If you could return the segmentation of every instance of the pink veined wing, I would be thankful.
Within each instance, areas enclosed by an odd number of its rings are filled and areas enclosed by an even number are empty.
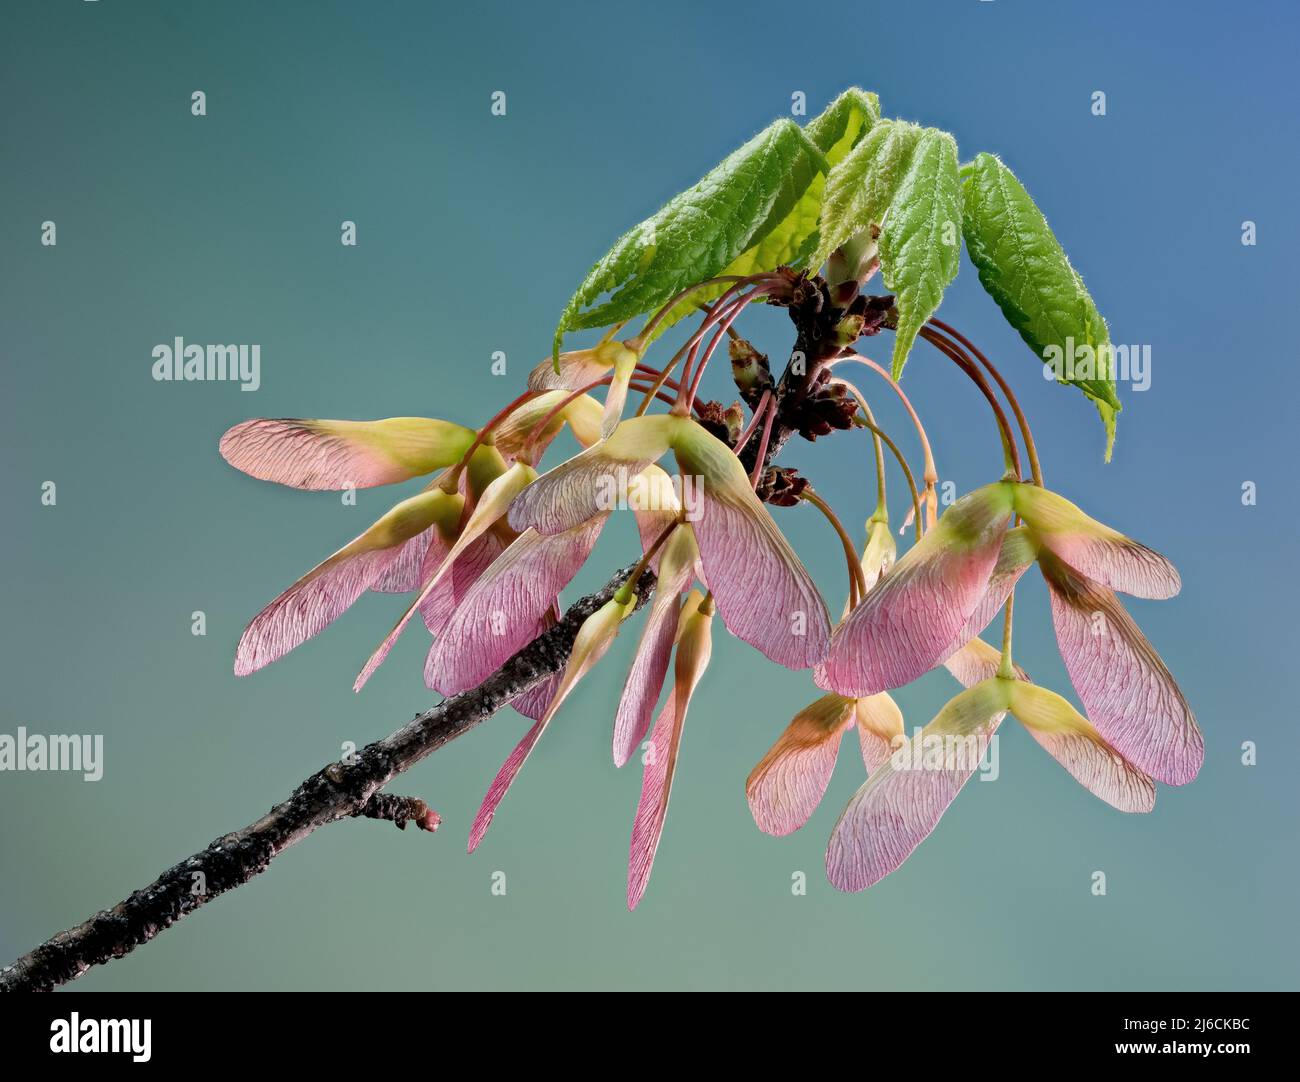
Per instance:
[[[511,412],[494,431],[494,445],[506,461],[513,461],[531,447],[534,462],[544,453],[567,423],[580,444],[586,447],[598,440],[602,407],[588,395],[582,395],[565,404],[568,394],[559,390],[551,390],[530,399]],[[544,429],[538,427],[549,417]]]
[[[1155,787],[1151,778],[1130,763],[1098,734],[1093,736],[1083,733],[1046,733],[1026,724],[1031,736],[1087,790],[1108,804],[1123,812],[1140,813],[1151,812],[1155,802]]]
[[[554,699],[563,676],[562,671],[557,671],[530,689],[510,701],[512,708],[525,717],[537,721],[542,719],[548,706]],[[550,630],[559,620],[558,606],[554,606],[542,618],[535,629],[535,635],[539,636]]]
[[[351,606],[385,571],[398,553],[394,549],[371,551],[346,556],[346,547],[323,562],[269,603],[246,627],[237,646],[234,673],[240,676],[248,675],[272,663],[323,630]]]
[[[1148,776],[1129,763],[1101,737],[1100,733],[1058,696],[1032,684],[1023,669],[1015,664],[1016,679],[1032,690],[1025,691],[1018,686],[1013,690],[1012,712],[1036,742],[1090,792],[1120,810],[1130,812],[1150,811],[1155,799],[1154,786]],[[945,665],[960,682],[969,687],[996,676],[1000,661],[1000,651],[978,638],[972,640],[949,658]]]
[[[955,645],[959,648],[969,640],[977,638],[999,614],[1023,574],[1035,561],[1037,555],[1024,527],[1020,526],[1007,530],[985,592]]]
[[[868,888],[899,867],[929,834],[977,767],[980,754],[1006,712],[1006,696],[998,681],[988,681],[962,693],[948,703],[928,725],[868,779],[849,802],[832,832],[826,855],[827,878],[837,889],[854,892]],[[950,759],[940,758],[938,767],[926,767],[925,737],[955,737],[962,741]]]
[[[1197,775],[1204,758],[1204,741],[1193,714],[1174,678],[1111,590],[1078,576],[1061,562],[1044,553],[1039,562],[1048,583],[1059,648],[1072,683],[1082,701],[1089,721],[1124,758],[1155,779],[1174,786],[1187,783]]]
[[[509,523],[519,533],[531,526],[544,535],[561,532],[575,527],[602,512],[611,510],[632,480],[666,451],[678,418],[660,414],[630,419],[621,423],[610,437],[542,474],[516,497],[509,509]]]
[[[683,476],[701,478],[699,516],[692,521],[705,580],[727,629],[779,664],[792,669],[810,668],[825,656],[830,634],[830,620],[824,601],[808,573],[763,504],[756,498],[745,471],[729,448],[699,426],[688,423],[680,428],[673,447]]]
[[[427,629],[436,636],[442,635],[448,621],[482,575],[500,556],[509,545],[496,531],[488,531],[473,541],[452,559],[450,567],[418,606]],[[429,555],[422,565],[420,583],[427,582],[430,576],[436,574],[447,551],[430,545]]]
[[[1079,575],[1109,589],[1148,599],[1167,599],[1177,594],[1181,587],[1180,576],[1170,561],[1160,554],[1091,518],[1074,504],[1055,493],[1033,485],[1019,485],[1016,497],[1017,509],[1043,546]]]
[[[560,354],[558,374],[552,359],[548,357],[533,368],[528,377],[529,390],[558,390],[575,391],[588,386],[606,375],[614,365],[616,357],[622,349],[621,343],[606,341],[593,348],[569,351]]]
[[[856,724],[856,700],[829,693],[803,708],[751,772],[746,783],[746,797],[756,825],[767,834],[785,836],[797,830],[807,822],[823,798],[832,776],[844,733]]]
[[[651,873],[666,816],[667,806],[679,751],[684,719],[678,716],[675,697],[664,705],[655,724],[646,757],[641,796],[636,810],[630,847],[627,898],[629,910],[635,909],[643,896]]]
[[[508,757],[492,781],[472,824],[467,846],[467,852],[474,852],[484,837],[494,818],[496,810],[549,723],[545,713],[528,731]]]
[[[494,562],[506,547],[506,542],[494,531],[488,531],[474,539],[453,558],[431,590],[420,599],[414,608],[420,612],[426,626],[434,635],[440,635],[446,623],[482,573]],[[406,623],[405,617],[394,628],[370,657],[355,682],[354,690],[359,691],[389,655]],[[448,548],[433,542],[422,565],[421,581],[427,583],[429,574],[436,573],[446,559]],[[448,693],[435,685],[426,683],[432,689]]]
[[[966,627],[984,597],[997,562],[1011,514],[1010,495],[1004,484],[999,483],[974,491],[952,505],[929,532],[894,565],[834,632],[827,657],[814,676],[818,686],[858,698],[909,684],[942,661],[958,645]]]
[[[553,606],[556,598],[586,561],[608,517],[604,513],[568,532],[544,536],[531,529],[520,535],[474,581],[438,633],[426,663],[426,682],[447,695],[476,686],[535,636],[538,622]]]
[[[452,573],[443,578],[419,604],[419,610],[427,628],[434,636],[438,634],[473,581],[467,574],[459,575],[453,563]],[[418,570],[415,588],[431,579],[451,551],[451,541],[436,532],[430,541]],[[494,535],[489,534],[482,547],[473,544],[464,554],[467,558],[466,571],[473,567],[486,568],[492,561],[482,562],[487,555],[486,546],[495,543],[500,547]],[[463,589],[459,591],[455,587],[463,580]]]
[[[615,719],[612,746],[614,762],[619,768],[625,764],[647,731],[666,676],[681,611],[681,595],[693,578],[697,551],[690,526],[684,525],[666,541],[661,551],[660,577],[643,632],[621,696]]]
[[[712,616],[699,611],[700,596],[696,590],[684,605],[675,668],[674,691],[656,721],[647,755],[640,798],[634,819],[629,851],[627,902],[630,911],[636,908],[645,892],[662,835],[679,752],[684,723],[691,699],[711,655],[710,625]]]
[[[540,720],[556,692],[562,673],[557,672],[544,680],[530,690],[511,700],[511,705],[518,713],[532,720]]]
[[[385,593],[406,593],[415,589],[421,580],[421,568],[437,531],[436,527],[431,527],[401,545],[395,557],[382,574],[369,588],[374,591]]]
[[[436,419],[406,417],[367,422],[286,418],[259,418],[240,423],[223,434],[218,450],[232,466],[256,478],[307,490],[338,490],[353,487],[369,487],[403,481],[454,464],[466,451],[476,435],[471,429]]]
[[[398,503],[358,537],[323,561],[267,605],[247,626],[237,647],[234,670],[237,675],[247,675],[274,661],[324,629],[356,601],[364,591],[380,581],[395,561],[400,558],[408,542],[427,532],[438,517],[456,509],[454,498],[433,489]]]
[[[682,507],[670,475],[659,466],[651,463],[629,481],[626,493],[626,502],[634,515],[643,552],[651,549],[667,529],[676,523],[681,515]],[[652,559],[650,567],[658,573],[664,550],[661,548]]]
[[[613,463],[599,453],[602,445],[598,445],[544,474],[517,498],[508,519],[515,529],[522,530],[531,526],[542,533],[551,534],[568,530],[611,508],[602,494],[608,492],[614,500],[627,482],[650,463],[649,459]]]
[[[649,720],[661,692],[670,659],[678,616],[680,591],[672,591],[661,584],[658,588],[616,715],[612,741],[613,758],[616,766],[621,767],[627,762],[649,728]]]
[[[619,625],[636,606],[635,596],[625,603],[616,596],[586,619],[580,628],[560,679],[555,685],[554,694],[543,715],[519,743],[498,772],[488,790],[471,827],[468,851],[473,852],[480,843],[492,821],[499,805],[542,735],[577,682],[603,657],[616,636]]]
[[[886,692],[855,700],[857,724],[860,746],[864,764],[869,775],[883,766],[904,736],[904,723],[902,714],[892,697]]]
[[[1126,812],[1150,812],[1155,802],[1155,785],[1150,777],[1135,767],[1104,740],[1100,733],[1061,696],[1030,683],[1018,683],[1011,690],[1011,711],[1040,745],[1088,790],[1113,807]]]
[[[462,561],[472,548],[481,554],[483,570],[494,560],[504,546],[515,539],[504,523],[505,512],[513,498],[538,475],[527,463],[516,462],[487,485],[469,517],[432,577],[426,578],[416,597],[366,662],[354,683],[354,690],[359,691],[384,661],[414,613],[425,609],[429,599],[449,575],[455,576],[458,564],[464,572]],[[430,613],[423,613],[427,624],[431,621]],[[485,542],[484,538],[494,536],[495,540]],[[430,556],[435,555],[431,545]],[[489,544],[497,547],[486,549]]]
[[[765,508],[755,502],[752,506],[709,491],[706,485],[703,498],[704,510],[695,525],[705,582],[714,595],[718,610],[728,630],[760,651],[771,660],[790,669],[810,668],[824,658],[831,630],[825,605],[812,581]]]

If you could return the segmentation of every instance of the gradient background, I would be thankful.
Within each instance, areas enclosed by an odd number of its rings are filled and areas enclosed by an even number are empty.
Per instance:
[[[351,678],[403,604],[371,593],[327,633],[251,679],[231,675],[232,650],[243,624],[283,587],[381,513],[390,493],[363,491],[357,505],[258,483],[229,469],[215,451],[222,430],[251,415],[374,417],[419,412],[477,424],[521,385],[577,280],[616,237],[807,92],[810,116],[851,83],[879,91],[885,112],[953,130],[965,157],[999,151],[1039,201],[1121,341],[1153,346],[1153,387],[1125,398],[1114,462],[1104,468],[1096,413],[1078,393],[1050,385],[965,265],[941,312],[1004,364],[1031,413],[1052,487],[1172,557],[1186,582],[1177,600],[1132,608],[1179,678],[1205,729],[1208,758],[1196,784],[1161,792],[1153,815],[1128,818],[1089,796],[1017,728],[1003,729],[1000,781],[972,784],[906,867],[864,895],[838,895],[821,873],[825,837],[862,771],[849,743],[827,799],[806,829],[779,841],[755,830],[742,795],[746,774],[814,688],[724,634],[690,718],[670,816],[648,895],[635,915],[625,911],[625,859],[640,770],[614,771],[608,753],[610,717],[635,634],[580,688],[510,795],[482,849],[467,858],[462,843],[483,790],[525,725],[509,710],[411,771],[397,790],[426,796],[446,820],[436,837],[366,821],[337,824],[284,854],[267,874],[75,986],[88,989],[532,988],[955,989],[1295,988],[1297,936],[1294,500],[1296,217],[1295,6],[1290,4],[954,2],[832,5],[566,4],[182,3],[6,2],[0,20],[4,168],[0,172],[0,354],[3,358],[3,731],[103,732],[107,772],[97,785],[69,775],[0,774],[0,952],[4,961],[143,885],[165,866],[253,819],[341,748],[383,736],[432,701],[420,677],[424,629],[409,634],[360,698]],[[969,383],[922,344],[906,378],[928,421],[941,474],[965,490],[1000,470],[990,421]],[[173,339],[262,344],[262,388],[152,382],[150,350]],[[855,525],[872,499],[867,442],[851,437],[787,452]],[[1030,576],[1017,612],[1017,657],[1039,681],[1067,690],[1040,579]],[[815,512],[777,512],[837,610],[843,591],[839,549]],[[607,533],[578,586],[592,586],[630,557],[634,533],[623,521]],[[923,723],[955,689],[939,672],[899,694],[909,725]],[[748,320],[753,335],[777,355],[789,348],[785,317],[769,310]],[[884,421],[913,449],[902,417],[875,387]],[[359,247],[339,245],[341,220],[358,222]],[[208,92],[208,117],[190,116],[191,90]],[[57,221],[57,248],[38,244],[42,220]],[[509,378],[489,374],[492,351],[508,353]],[[489,116],[494,89],[508,91],[508,116]],[[42,481],[58,482],[57,507],[40,506]],[[208,636],[190,635],[192,610],[207,612]],[[1258,222],[1258,246],[1240,244],[1244,219]],[[1094,89],[1108,93],[1108,116],[1089,113]],[[1258,766],[1240,764],[1242,741],[1258,743]],[[1108,874],[1108,896],[1091,895],[1092,871]],[[1258,483],[1258,506],[1241,505],[1244,480]],[[794,871],[807,872],[808,896],[791,896]],[[489,894],[496,870],[507,873],[508,895]],[[721,369],[708,382],[718,397],[732,390]]]

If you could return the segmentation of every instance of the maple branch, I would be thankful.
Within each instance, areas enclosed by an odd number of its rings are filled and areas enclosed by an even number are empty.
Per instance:
[[[215,897],[252,880],[281,852],[327,824],[358,816],[394,821],[400,827],[409,819],[427,831],[436,828],[437,815],[421,800],[382,793],[382,788],[413,765],[488,718],[513,699],[564,667],[582,622],[608,601],[633,571],[634,565],[622,569],[600,590],[576,601],[556,624],[519,651],[476,688],[448,698],[383,739],[370,744],[345,762],[332,763],[316,772],[258,821],[213,841],[206,848],[167,869],[150,884],[114,906],[57,935],[0,970],[0,991],[48,991],[80,976],[91,967],[125,955]],[[655,575],[647,569],[637,583],[637,606],[643,605],[655,586]]]

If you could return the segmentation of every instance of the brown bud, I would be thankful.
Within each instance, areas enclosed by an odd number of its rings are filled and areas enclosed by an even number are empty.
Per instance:
[[[745,402],[752,407],[756,405],[764,392],[772,388],[773,382],[767,356],[754,348],[751,343],[743,339],[735,339],[729,345],[729,349],[733,378]]]
[[[896,319],[896,311],[893,295],[862,295],[855,299],[849,310],[850,314],[862,317],[862,326],[858,336],[871,336],[879,333],[882,328],[892,328]]]
[[[775,506],[788,507],[798,503],[802,493],[807,487],[808,481],[791,468],[779,467],[769,467],[762,476],[756,490],[759,499]]]
[[[860,335],[865,324],[864,316],[855,314],[846,316],[838,323],[835,329],[835,341],[841,346],[848,346],[855,342]]]
[[[730,446],[734,446],[734,441],[731,437],[726,411],[720,402],[711,400],[696,404],[696,419],[698,424],[715,437]]]

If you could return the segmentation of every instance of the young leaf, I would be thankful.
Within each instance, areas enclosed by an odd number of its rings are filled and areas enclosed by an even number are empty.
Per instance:
[[[963,168],[964,232],[967,248],[982,284],[1029,347],[1046,363],[1057,362],[1057,380],[1077,386],[1096,404],[1106,429],[1106,460],[1110,458],[1115,432],[1115,414],[1122,408],[1116,392],[1106,324],[1044,217],[1015,175],[994,155],[982,153]],[[1092,354],[1093,370],[1077,374],[1059,363],[1068,358],[1074,361],[1084,346]]]
[[[879,98],[876,94],[852,87],[842,94],[817,117],[807,123],[805,132],[825,155],[828,166],[833,169],[862,138],[880,118]]]
[[[863,234],[873,225],[879,226],[905,174],[923,129],[903,121],[884,119],[876,122],[865,136],[831,171],[826,180],[819,222],[819,243],[809,265],[820,268],[834,249]]]
[[[815,244],[826,175],[816,175],[786,219],[757,244],[735,260],[721,273],[744,275],[785,265],[798,265],[806,259]],[[827,170],[833,167],[870,129],[880,116],[877,95],[851,87],[805,128],[806,133],[824,154]]]
[[[759,242],[722,270],[721,275],[747,275],[785,265],[798,266],[804,263],[816,243],[824,187],[828,178],[818,174],[784,220]],[[878,96],[855,87],[844,92],[821,114],[808,123],[804,130],[825,156],[828,168],[833,168],[871,129],[880,119]],[[659,325],[655,333],[661,334],[679,320],[689,315],[701,304],[712,300],[724,293],[726,285],[698,291],[671,312]]]
[[[775,122],[719,164],[694,187],[678,195],[653,216],[627,232],[593,268],[565,308],[555,334],[554,351],[557,355],[566,330],[604,326],[628,319],[659,306],[683,288],[745,263],[766,269],[786,260],[777,256],[811,246],[811,236],[803,234],[815,227],[816,213],[803,200],[827,172],[826,160],[814,142],[790,119]],[[591,307],[604,294],[611,294],[603,303]]]
[[[893,377],[898,379],[917,333],[937,308],[947,285],[955,278],[959,267],[962,206],[956,143],[950,134],[929,127],[921,134],[885,221],[879,243],[882,271],[886,285],[896,294],[897,322],[892,365]]]

